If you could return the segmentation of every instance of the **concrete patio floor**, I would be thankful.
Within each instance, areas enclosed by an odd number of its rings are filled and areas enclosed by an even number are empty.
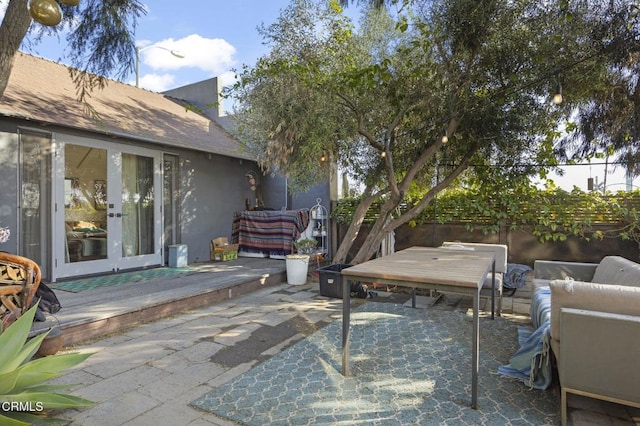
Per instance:
[[[74,425],[101,425],[202,424],[229,425],[233,423],[190,407],[188,403],[202,394],[227,382],[341,316],[341,300],[322,297],[318,293],[317,277],[301,287],[286,284],[283,261],[245,258],[230,262],[192,265],[199,273],[178,278],[132,283],[75,293],[55,290],[64,308],[56,315],[65,333],[69,350],[96,353],[86,361],[54,382],[80,384],[71,393],[97,401],[96,405],[88,409],[63,411],[60,415]],[[573,425],[640,425],[640,410],[574,396],[570,401],[570,417]],[[527,289],[504,301],[505,315],[527,322]],[[468,311],[472,302],[464,298],[447,296],[438,303],[454,310]],[[405,303],[410,295],[378,291],[379,297],[398,303]],[[225,355],[214,364],[208,361],[213,352]],[[213,339],[199,339],[198,333],[214,334]],[[427,305],[431,301],[425,298],[420,301]],[[355,298],[354,304],[363,303]]]

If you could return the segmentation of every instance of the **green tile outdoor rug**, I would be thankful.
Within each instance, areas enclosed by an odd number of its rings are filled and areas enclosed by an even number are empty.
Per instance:
[[[192,406],[241,424],[261,426],[266,425],[370,424],[393,425],[554,425],[559,424],[559,394],[557,387],[546,391],[533,390],[516,380],[497,374],[498,366],[505,364],[517,348],[517,325],[503,318],[481,319],[479,393],[478,410],[470,409],[472,321],[463,313],[435,308],[413,309],[389,303],[368,302],[352,312],[351,356],[352,377],[346,378],[341,375],[341,320],[337,320],[311,336],[192,402]]]
[[[188,267],[180,268],[171,268],[162,267],[157,268],[113,274],[91,277],[77,280],[53,283],[49,286],[55,290],[59,290],[77,293],[83,291],[112,286],[116,286],[134,282],[139,282],[162,278],[172,278],[197,273],[197,271]]]

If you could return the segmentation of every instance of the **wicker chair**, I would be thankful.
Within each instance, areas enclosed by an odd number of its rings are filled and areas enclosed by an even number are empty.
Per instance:
[[[9,325],[30,307],[40,283],[41,277],[41,272],[39,266],[33,261],[27,258],[3,252],[0,252],[0,319],[2,319],[3,328]]]

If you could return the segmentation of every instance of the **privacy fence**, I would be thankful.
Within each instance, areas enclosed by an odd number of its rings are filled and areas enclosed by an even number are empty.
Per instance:
[[[536,259],[550,259],[589,262],[598,262],[603,256],[615,254],[639,261],[640,225],[640,191],[623,192],[602,194],[593,192],[527,189],[517,191],[493,191],[451,190],[435,199],[417,218],[395,230],[397,250],[415,245],[438,246],[444,241],[456,241],[500,243],[509,245],[509,262],[532,265]],[[340,242],[353,216],[358,199],[341,200],[334,206],[333,215],[338,225],[337,236]],[[351,253],[352,257],[361,245],[369,225],[375,221],[378,207],[370,209],[365,221],[365,227],[354,245]],[[399,215],[411,206],[410,200],[397,211]]]

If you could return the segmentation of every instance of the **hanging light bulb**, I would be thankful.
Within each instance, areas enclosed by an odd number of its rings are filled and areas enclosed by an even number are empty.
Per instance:
[[[326,153],[325,155],[324,151],[320,159],[321,162],[326,162],[327,160]]]
[[[442,137],[441,140],[443,144],[446,144],[447,143],[449,139],[447,133],[445,132]]]
[[[386,156],[386,151],[382,151],[380,155],[381,155],[382,158],[385,158]]]
[[[560,82],[558,82],[556,88],[556,90],[552,98],[553,102],[555,105],[559,105],[563,102],[562,89]]]
[[[45,26],[54,26],[60,23],[62,19],[62,11],[56,0],[31,0],[29,3],[29,13],[34,20]]]

